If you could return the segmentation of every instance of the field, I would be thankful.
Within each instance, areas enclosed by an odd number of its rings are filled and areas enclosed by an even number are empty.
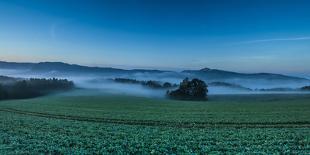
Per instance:
[[[211,96],[209,101],[201,102],[178,101],[120,95],[90,94],[79,92],[84,95],[55,95],[33,99],[4,101],[0,102],[0,154],[28,154],[47,153],[58,154],[104,154],[108,153],[145,154],[161,154],[165,153],[172,154],[190,154],[195,153],[199,154],[238,153],[269,153],[310,154],[310,95],[288,95],[227,95]]]

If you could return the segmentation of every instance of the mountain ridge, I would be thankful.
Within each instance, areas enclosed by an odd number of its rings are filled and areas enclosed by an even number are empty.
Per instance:
[[[232,77],[233,78],[251,78],[249,79],[256,78],[267,78],[271,80],[276,79],[289,79],[287,78],[298,80],[308,80],[310,79],[300,77],[284,75],[283,74],[267,73],[241,73],[230,71],[221,70],[217,69],[203,68],[204,69],[196,70],[185,70],[181,72],[183,73],[187,73],[196,74],[197,76],[201,76],[206,75],[210,77],[208,78],[217,78],[218,75],[228,75]],[[218,78],[220,78],[219,76]]]
[[[68,71],[73,71],[92,72],[105,72],[109,71],[124,72],[155,72],[159,73],[162,72],[170,72],[172,71],[167,71],[152,69],[126,69],[122,69],[110,67],[105,67],[89,66],[85,66],[76,64],[72,64],[61,62],[47,62],[49,61],[43,62],[34,63],[28,62],[14,62],[0,61],[0,69],[28,69],[34,71],[45,71],[49,70]]]

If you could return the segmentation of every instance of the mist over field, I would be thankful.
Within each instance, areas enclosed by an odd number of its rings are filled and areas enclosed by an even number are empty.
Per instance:
[[[0,74],[11,77],[20,78],[59,78],[72,80],[78,88],[97,90],[92,92],[106,94],[122,94],[136,96],[152,97],[161,98],[165,97],[166,91],[171,89],[153,89],[137,84],[130,84],[118,83],[110,79],[119,78],[124,78],[133,79],[141,81],[146,81],[150,80],[162,82],[162,83],[167,82],[174,84],[179,84],[185,77],[196,78],[196,76],[191,74],[175,72],[160,72],[156,73],[148,72],[126,73],[106,73],[102,74],[90,73],[83,73],[77,74],[61,72],[58,71],[36,72],[29,70],[0,69]],[[308,81],[292,80],[289,81],[273,79],[256,79],[234,78],[229,78],[209,79],[208,77],[198,76],[208,84],[214,82],[224,82],[232,86],[220,85],[209,85],[208,89],[210,95],[223,94],[252,94],[285,93],[307,93],[307,92],[295,90],[310,84]],[[261,89],[274,89],[276,90],[262,91],[258,91]],[[285,89],[285,91],[279,91],[276,89]]]

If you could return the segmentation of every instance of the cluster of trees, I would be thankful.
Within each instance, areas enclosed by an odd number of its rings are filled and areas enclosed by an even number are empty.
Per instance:
[[[187,78],[185,78],[180,84],[179,88],[175,90],[171,91],[167,91],[167,95],[168,97],[173,99],[188,100],[207,100],[208,87],[206,83],[203,81],[198,79],[194,79],[190,80]]]
[[[178,85],[167,82],[164,82],[162,85],[160,82],[156,81],[148,80],[150,81],[144,81],[143,80],[142,85],[152,88],[156,88],[163,89],[177,87],[177,86]]]
[[[57,91],[62,91],[69,90],[73,88],[74,88],[74,83],[65,79],[58,79],[54,78],[52,79],[37,79],[21,80],[11,84],[3,85],[0,84],[0,100],[9,99],[18,99],[31,98],[41,96]]]
[[[122,78],[114,78],[116,79],[112,79],[116,82],[121,83],[135,84],[139,84],[142,82],[134,79]]]
[[[305,86],[301,88],[301,90],[306,91],[310,91],[310,86]]]
[[[149,80],[147,81],[141,81],[133,79],[123,78],[115,78],[114,80],[115,82],[131,84],[140,84],[147,87],[155,89],[164,89],[176,87],[178,86],[175,84],[174,84],[167,82],[162,83],[158,81]]]

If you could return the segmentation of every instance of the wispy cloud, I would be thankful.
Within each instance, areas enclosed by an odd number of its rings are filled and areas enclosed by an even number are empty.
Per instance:
[[[256,43],[271,42],[286,41],[295,41],[306,40],[310,40],[310,36],[305,36],[307,37],[303,37],[287,38],[279,38],[263,39],[257,40],[243,41],[235,43],[236,44],[252,44]]]

